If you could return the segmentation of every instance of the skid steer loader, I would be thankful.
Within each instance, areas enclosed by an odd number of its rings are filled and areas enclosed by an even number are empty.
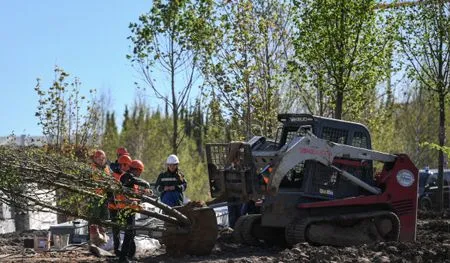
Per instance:
[[[251,201],[262,200],[260,213],[241,215],[234,224],[234,236],[238,242],[253,245],[264,243],[291,246],[300,242],[308,242],[323,245],[344,246],[381,241],[414,241],[416,234],[417,206],[417,184],[418,170],[405,154],[388,154],[371,150],[371,139],[368,129],[360,124],[305,114],[279,114],[278,119],[281,123],[275,141],[258,135],[247,142],[233,142],[229,144],[208,144],[206,148],[210,186],[213,198],[228,200],[231,207]],[[381,170],[377,172],[376,168],[382,166]]]

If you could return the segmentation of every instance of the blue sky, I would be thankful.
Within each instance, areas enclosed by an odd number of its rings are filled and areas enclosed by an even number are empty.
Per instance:
[[[34,90],[37,77],[41,78],[42,87],[49,88],[54,78],[53,68],[57,65],[61,67],[72,76],[77,76],[82,81],[82,93],[87,94],[89,89],[97,89],[99,93],[103,92],[111,94],[111,109],[120,117],[126,104],[131,105],[135,96],[135,87],[133,83],[138,80],[138,75],[125,57],[129,51],[130,41],[126,39],[130,34],[128,27],[129,23],[137,21],[139,15],[148,11],[151,5],[151,1],[138,0],[134,1],[116,0],[89,1],[85,0],[67,1],[43,0],[39,1],[25,0],[11,0],[9,1],[0,1],[0,85],[3,110],[0,115],[0,136],[5,136],[12,133],[35,135],[41,134],[41,129],[37,124],[38,120],[34,115],[37,105],[38,98]]]

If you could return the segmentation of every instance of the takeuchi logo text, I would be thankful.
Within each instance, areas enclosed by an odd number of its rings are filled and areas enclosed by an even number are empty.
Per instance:
[[[322,150],[311,148],[300,148],[300,153],[305,154],[309,154],[313,155],[326,157],[328,159],[332,158],[331,157],[331,152],[328,150]]]

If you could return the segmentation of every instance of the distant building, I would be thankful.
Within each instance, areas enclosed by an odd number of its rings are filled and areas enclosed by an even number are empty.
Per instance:
[[[33,136],[22,135],[18,136],[0,136],[0,146],[3,145],[10,145],[29,146],[33,145],[38,146],[42,146],[44,145],[46,141],[46,137],[44,136]]]

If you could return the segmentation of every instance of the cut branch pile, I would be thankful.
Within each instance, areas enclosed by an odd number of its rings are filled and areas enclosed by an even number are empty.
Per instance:
[[[96,189],[101,189],[110,196],[114,194],[125,194],[129,196],[151,204],[160,209],[164,213],[159,213],[138,208],[133,211],[157,218],[165,222],[182,226],[190,224],[187,217],[175,210],[159,202],[156,197],[135,192],[122,186],[111,176],[94,171],[87,163],[78,162],[70,158],[46,152],[43,148],[30,147],[0,146],[0,192],[0,201],[24,211],[36,211],[55,212],[77,218],[81,218],[99,224],[113,226],[117,224],[93,215],[90,208],[96,203],[103,203],[107,197],[96,193]],[[92,180],[95,175],[96,180]]]

